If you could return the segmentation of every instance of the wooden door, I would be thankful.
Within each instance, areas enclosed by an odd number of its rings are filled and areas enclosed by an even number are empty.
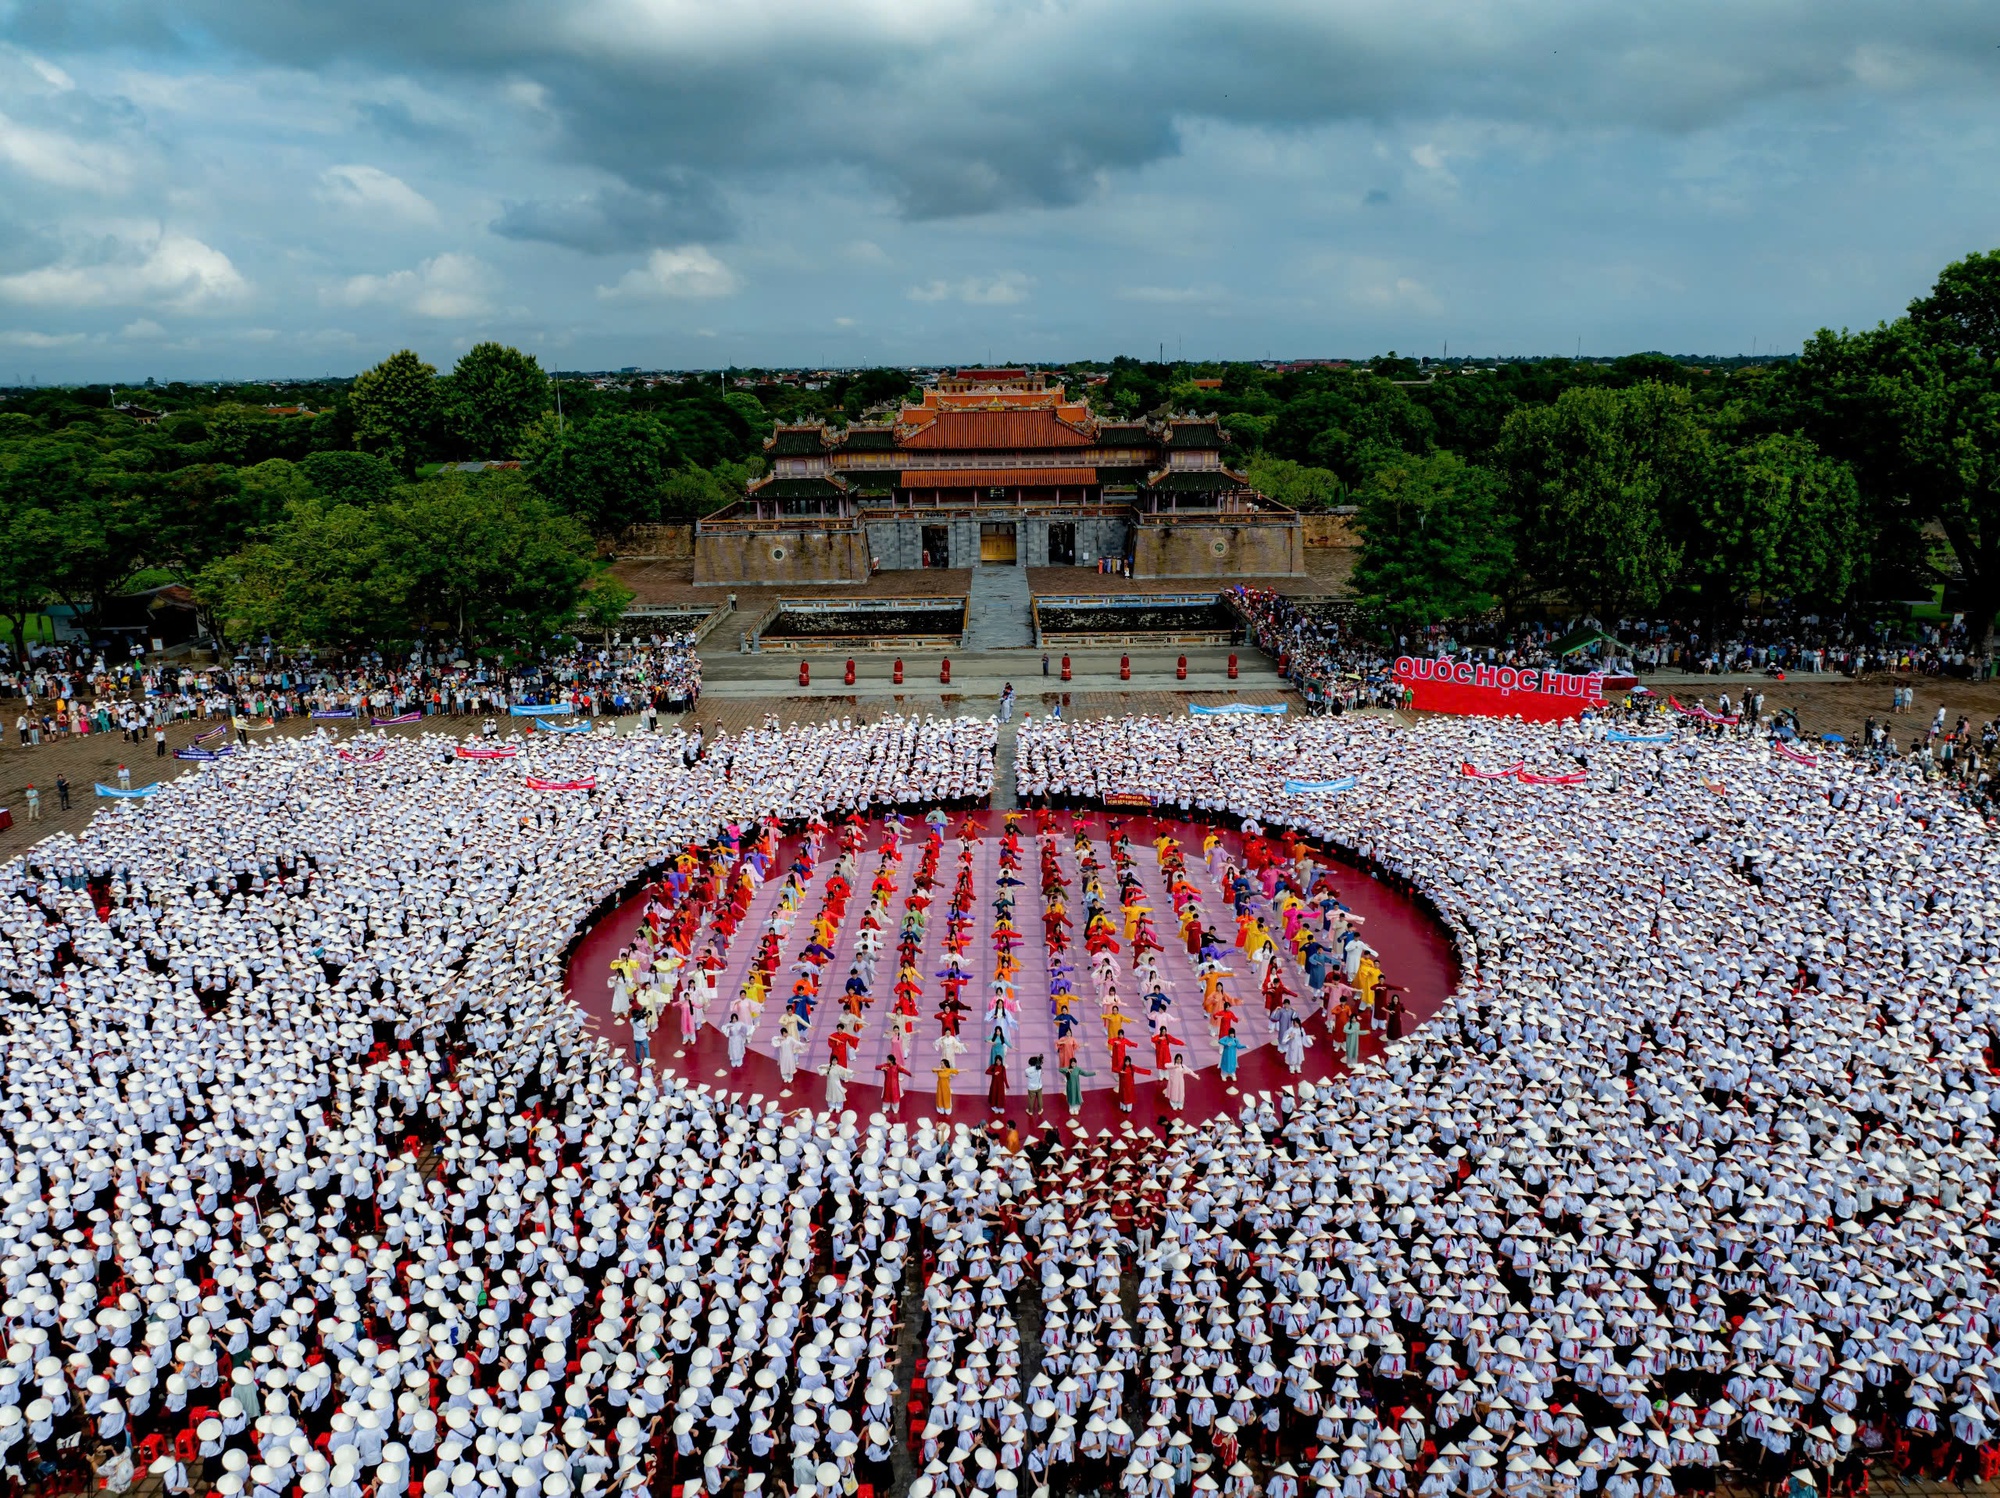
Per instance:
[[[1017,528],[1014,522],[981,522],[980,558],[982,563],[1013,565],[1017,563]]]

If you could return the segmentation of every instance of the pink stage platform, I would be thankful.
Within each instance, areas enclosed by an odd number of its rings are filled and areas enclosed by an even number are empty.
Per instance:
[[[1083,941],[1084,910],[1074,828],[1088,830],[1115,921],[1118,889],[1106,813],[1049,813],[1074,924],[1067,953],[1081,1066],[1088,1072],[1083,1109],[1072,1116],[1058,1068],[1049,958],[1044,942],[1037,813],[1024,814],[1012,926],[1020,933],[1016,1023],[1006,1053],[1008,1095],[1003,1111],[989,1108],[987,1003],[996,960],[994,900],[1000,893],[1001,812],[971,813],[983,833],[973,844],[972,936],[964,957],[969,970],[951,1117],[960,1122],[1014,1121],[1026,1134],[1043,1123],[1101,1129],[1125,1122],[1156,1128],[1175,1115],[1190,1122],[1239,1108],[1242,1095],[1345,1070],[1344,1046],[1312,1017],[1302,1071],[1294,1075],[1279,1052],[1247,956],[1233,946],[1236,914],[1200,853],[1209,827],[1140,815],[1119,818],[1165,949],[1155,957],[1170,1004],[1164,1018],[1190,1068],[1185,1108],[1174,1114],[1157,1071],[1141,1079],[1132,1113],[1117,1105],[1108,1036]],[[730,1067],[721,1025],[738,993],[799,844],[788,838],[732,944],[697,1042],[682,1049],[678,1016],[670,1008],[650,1038],[654,1065],[712,1087],[815,1110],[826,1104],[827,1037],[842,1015],[840,1000],[886,835],[880,820],[870,822],[851,880],[852,892],[812,1016],[807,1048],[789,1085],[781,1076],[775,1045],[785,1000],[838,851],[838,826],[828,840],[795,921],[782,940],[782,962],[739,1067]],[[1333,886],[1378,954],[1385,982],[1401,990],[1405,1034],[1436,1012],[1458,977],[1445,931],[1415,901],[1356,868],[1323,861],[1319,887]],[[1154,840],[1163,831],[1180,842],[1189,880],[1199,890],[1203,921],[1226,945],[1242,1047],[1233,1083],[1218,1073],[1219,1048],[1201,1004],[1202,982],[1182,942]],[[947,909],[960,870],[960,812],[947,827],[917,969],[924,980],[898,1118],[936,1117],[934,1086]],[[898,932],[922,854],[924,827],[913,821],[901,847],[870,1007],[852,1057],[844,1107],[864,1117],[883,1108],[878,1064],[886,1057]],[[643,894],[615,910],[585,936],[569,963],[568,991],[604,1036],[631,1052],[630,1026],[611,1019],[610,964],[632,939],[644,904]],[[1133,1058],[1141,1069],[1154,1067],[1155,1051],[1120,920],[1119,986]],[[1024,1068],[1037,1053],[1045,1059],[1044,1107],[1039,1120],[1026,1112]],[[1289,951],[1277,960],[1302,1012],[1311,995]],[[1240,862],[1241,838],[1224,832],[1227,856]]]

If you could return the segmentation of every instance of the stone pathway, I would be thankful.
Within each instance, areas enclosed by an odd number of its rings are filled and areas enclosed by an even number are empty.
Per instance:
[[[1016,772],[1016,750],[1018,718],[1001,722],[997,726],[994,760],[994,782],[989,804],[994,810],[1009,811],[1017,809]]]
[[[993,564],[972,568],[968,605],[967,628],[962,647],[967,651],[1031,648],[1033,637],[1028,570],[1021,566]]]

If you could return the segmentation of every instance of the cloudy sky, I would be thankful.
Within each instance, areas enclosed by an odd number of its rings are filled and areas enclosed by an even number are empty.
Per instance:
[[[1194,358],[1418,353],[1729,352],[1793,348],[1815,328],[1892,317],[1951,257],[2000,244],[2000,8],[1980,0],[577,0],[0,0],[0,381],[347,374],[406,344],[442,364],[482,337],[518,343],[558,368],[1058,359],[1166,351]]]

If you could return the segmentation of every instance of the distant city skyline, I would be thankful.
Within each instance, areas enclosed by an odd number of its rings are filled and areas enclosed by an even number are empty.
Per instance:
[[[964,359],[874,364],[754,364],[711,366],[625,366],[597,369],[544,366],[551,377],[567,380],[684,379],[750,374],[801,376],[816,372],[833,375],[875,368],[909,369],[914,375],[977,367],[1046,369],[1055,372],[1111,363],[1114,358],[1153,359],[1121,354],[1046,360],[984,360]],[[361,370],[278,373],[256,370],[235,375],[165,379],[155,376],[108,376],[69,380],[29,378],[0,378],[0,390],[91,386],[139,393],[154,383],[162,388],[177,383],[200,387],[242,385],[284,386],[349,381]],[[1390,357],[1402,358],[1436,369],[1485,366],[1548,359],[1574,362],[1574,354],[1524,355],[1451,355],[1449,359],[1385,349],[1372,355],[1301,354],[1291,358],[1168,360],[1169,365],[1186,366],[1241,364],[1274,367],[1325,365],[1365,367]],[[1582,363],[1614,364],[1622,358],[1661,356],[1692,365],[1721,366],[1786,362],[1797,355],[1783,351],[1763,355],[1670,353],[1661,350],[1633,350],[1623,354],[1583,355]],[[449,356],[438,372],[448,373]]]
[[[1001,7],[981,0],[832,0],[698,7],[681,0],[442,0],[428,7],[195,0],[166,12],[120,0],[20,0],[0,14],[0,383],[339,377],[407,345],[443,368],[475,341],[498,338],[563,369],[929,365],[1000,356],[1049,364],[1119,352],[1190,360],[1476,351],[1478,357],[1794,351],[1815,329],[1892,319],[1952,258],[2000,245],[2000,211],[1989,190],[2000,156],[2000,21],[1961,3],[1689,3],[1666,12],[1555,0],[1470,12],[1453,0]]]

